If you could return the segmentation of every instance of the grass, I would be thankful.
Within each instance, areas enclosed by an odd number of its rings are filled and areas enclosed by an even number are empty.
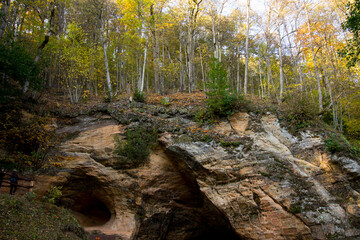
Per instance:
[[[83,239],[87,239],[87,236],[85,232],[80,226],[76,219],[72,216],[68,210],[56,206],[52,204],[36,201],[20,196],[15,196],[4,194],[0,194],[0,239],[16,239],[20,240],[35,239],[67,239],[72,240]]]

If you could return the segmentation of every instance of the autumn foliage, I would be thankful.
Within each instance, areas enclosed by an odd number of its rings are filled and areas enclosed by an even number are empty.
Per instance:
[[[202,105],[205,99],[205,95],[204,92],[198,91],[193,93],[182,92],[178,92],[171,94],[166,95],[156,94],[150,94],[148,98],[147,103],[157,105],[161,105],[161,103],[162,99],[167,98],[168,98],[171,105],[171,106],[178,107],[186,107],[191,106],[196,107]]]
[[[1,159],[2,164],[11,167],[15,167],[19,169],[34,168],[40,168],[44,163],[46,155],[51,148],[53,147],[56,140],[56,135],[50,125],[50,119],[46,117],[33,116],[22,111],[13,110],[9,113],[5,114],[5,118],[0,121],[0,146],[7,151],[8,155]]]

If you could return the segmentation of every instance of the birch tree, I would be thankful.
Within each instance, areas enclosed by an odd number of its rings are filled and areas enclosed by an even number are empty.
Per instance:
[[[247,0],[246,17],[246,34],[245,53],[245,68],[244,87],[244,92],[245,96],[247,94],[248,80],[248,74],[249,56],[249,43],[250,25],[250,0]]]
[[[195,91],[196,87],[196,81],[194,65],[195,55],[195,31],[197,27],[197,21],[199,16],[201,3],[204,1],[202,0],[188,0],[188,4],[187,29],[187,46],[188,64],[188,68],[189,88],[189,92],[191,92]]]
[[[312,56],[315,72],[315,76],[317,81],[318,93],[318,97],[319,111],[321,112],[323,109],[323,99],[322,92],[321,81],[317,63],[316,54],[315,50],[313,34],[310,25],[311,25],[311,21],[309,11],[309,7],[307,4],[305,8],[307,20],[307,25],[310,37],[310,41]]]

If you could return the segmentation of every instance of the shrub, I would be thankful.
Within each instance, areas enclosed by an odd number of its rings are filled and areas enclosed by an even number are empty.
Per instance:
[[[208,97],[206,101],[207,107],[206,111],[208,116],[216,117],[226,117],[232,114],[237,104],[237,96],[229,91],[228,79],[227,78],[227,73],[223,65],[217,59],[213,59],[210,63],[209,80],[207,87],[207,91],[206,93]]]
[[[104,96],[103,101],[106,103],[110,103],[111,102],[111,98],[108,94]]]
[[[62,190],[61,192],[62,186],[56,187],[58,186],[53,186],[52,188],[47,191],[47,195],[42,198],[43,201],[48,202],[52,204],[55,204],[58,199],[62,196]]]
[[[136,88],[133,94],[133,97],[134,101],[139,102],[145,102],[146,100],[146,96],[145,98],[144,92],[140,91],[137,89]]]
[[[335,153],[342,153],[351,157],[356,157],[359,155],[360,151],[357,147],[353,146],[352,145],[343,135],[339,135],[332,133],[331,132],[325,140],[325,145],[328,151],[334,154]]]
[[[212,114],[219,117],[226,117],[233,114],[236,105],[237,99],[236,95],[232,94],[221,97],[210,97],[207,101],[207,111]]]
[[[300,92],[295,92],[286,96],[282,105],[284,111],[283,113],[285,120],[290,124],[290,130],[293,130],[295,132],[303,128],[311,126],[314,120],[318,119],[318,107],[316,103],[308,99],[309,98]]]
[[[325,139],[325,145],[328,151],[332,153],[341,152],[345,150],[345,146],[341,143],[340,142],[339,138],[337,138],[335,134],[329,134],[329,137]]]
[[[147,162],[149,157],[151,148],[157,145],[158,140],[157,129],[148,128],[144,126],[139,126],[135,128],[131,128],[127,129],[126,134],[126,141],[121,141],[118,137],[114,139],[116,141],[114,153],[121,156],[125,157],[131,161],[135,167],[142,165]]]
[[[166,98],[162,98],[160,104],[164,106],[170,106],[171,104],[169,97],[164,97]]]

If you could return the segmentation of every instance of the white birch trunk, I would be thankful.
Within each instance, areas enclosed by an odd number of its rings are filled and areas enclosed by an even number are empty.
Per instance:
[[[323,109],[323,104],[321,82],[319,74],[319,72],[316,59],[315,49],[313,41],[313,37],[310,25],[310,20],[308,10],[307,11],[307,21],[308,29],[310,36],[311,44],[311,48],[313,60],[315,72],[315,76],[317,81],[318,93],[319,111],[321,112]]]
[[[144,52],[144,60],[142,74],[141,82],[140,87],[140,92],[143,92],[144,86],[145,73],[147,58],[147,48],[148,50],[147,44],[146,44]]]
[[[105,34],[104,30],[104,26],[103,11],[101,14],[101,30],[103,46],[103,50],[105,66],[106,76],[106,82],[109,94],[109,96],[111,99],[113,95],[112,92],[111,80],[110,77],[109,68],[107,54],[107,46],[106,41],[104,35]]]
[[[244,92],[245,96],[247,94],[248,76],[248,71],[249,53],[249,38],[250,22],[249,18],[250,18],[249,14],[250,6],[250,0],[247,0],[247,10],[246,25],[247,23],[246,30],[246,34],[245,59],[245,69],[244,86]]]

